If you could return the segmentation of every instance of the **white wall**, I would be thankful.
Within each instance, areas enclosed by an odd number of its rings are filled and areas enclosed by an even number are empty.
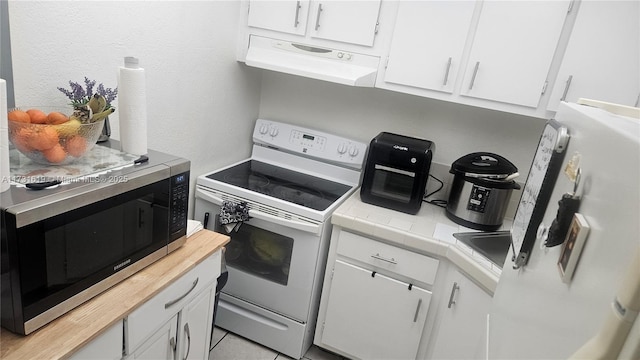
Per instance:
[[[80,82],[87,76],[112,88],[117,86],[116,73],[125,56],[137,56],[147,75],[148,148],[174,154],[191,160],[192,190],[195,176],[250,155],[250,137],[259,106],[260,73],[235,61],[235,51],[240,7],[238,1],[23,1],[11,0],[9,7],[16,106],[66,105],[69,101],[56,87],[67,87],[70,80]],[[117,110],[110,118],[114,140],[119,138]]]
[[[503,156],[515,164],[521,173],[520,181],[524,182],[546,120],[517,115],[371,88],[358,88],[268,71],[263,73],[260,108],[260,117],[268,119],[290,122],[325,131],[337,133],[367,143],[380,132],[385,131],[432,140],[436,145],[433,162],[449,165],[458,158],[471,152],[482,151],[492,152]]]

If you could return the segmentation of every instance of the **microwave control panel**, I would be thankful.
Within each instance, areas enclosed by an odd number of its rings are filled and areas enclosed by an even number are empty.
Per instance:
[[[186,229],[188,200],[189,192],[189,173],[182,173],[172,177],[171,184],[171,192],[170,207],[171,211],[170,218],[170,233],[172,234],[182,229],[182,228]]]

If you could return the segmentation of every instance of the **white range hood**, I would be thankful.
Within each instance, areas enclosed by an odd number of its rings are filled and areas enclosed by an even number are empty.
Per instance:
[[[379,57],[360,54],[339,50],[324,48],[312,47],[307,45],[274,39],[251,35],[245,63],[249,66],[301,76],[338,83],[346,85],[366,87],[374,87],[379,61]]]

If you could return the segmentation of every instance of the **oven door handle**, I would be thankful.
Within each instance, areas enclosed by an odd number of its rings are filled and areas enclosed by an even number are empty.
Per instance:
[[[290,219],[286,219],[266,213],[254,209],[250,209],[249,212],[250,217],[277,224],[283,226],[318,235],[320,235],[321,225],[317,224]],[[196,189],[195,196],[216,205],[221,206],[223,202],[223,199],[201,189]]]

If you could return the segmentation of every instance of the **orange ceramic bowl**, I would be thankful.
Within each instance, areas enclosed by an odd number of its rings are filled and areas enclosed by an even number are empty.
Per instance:
[[[9,139],[16,149],[35,162],[48,165],[61,165],[68,164],[82,157],[94,147],[102,131],[104,119],[91,123],[83,123],[75,119],[64,121],[65,117],[68,118],[73,112],[72,108],[20,107],[21,113],[10,114],[13,110],[9,111],[8,121]],[[24,115],[25,111],[40,123],[30,123],[29,117]],[[40,111],[27,112],[23,109],[36,109]],[[46,117],[56,124],[47,123]]]

